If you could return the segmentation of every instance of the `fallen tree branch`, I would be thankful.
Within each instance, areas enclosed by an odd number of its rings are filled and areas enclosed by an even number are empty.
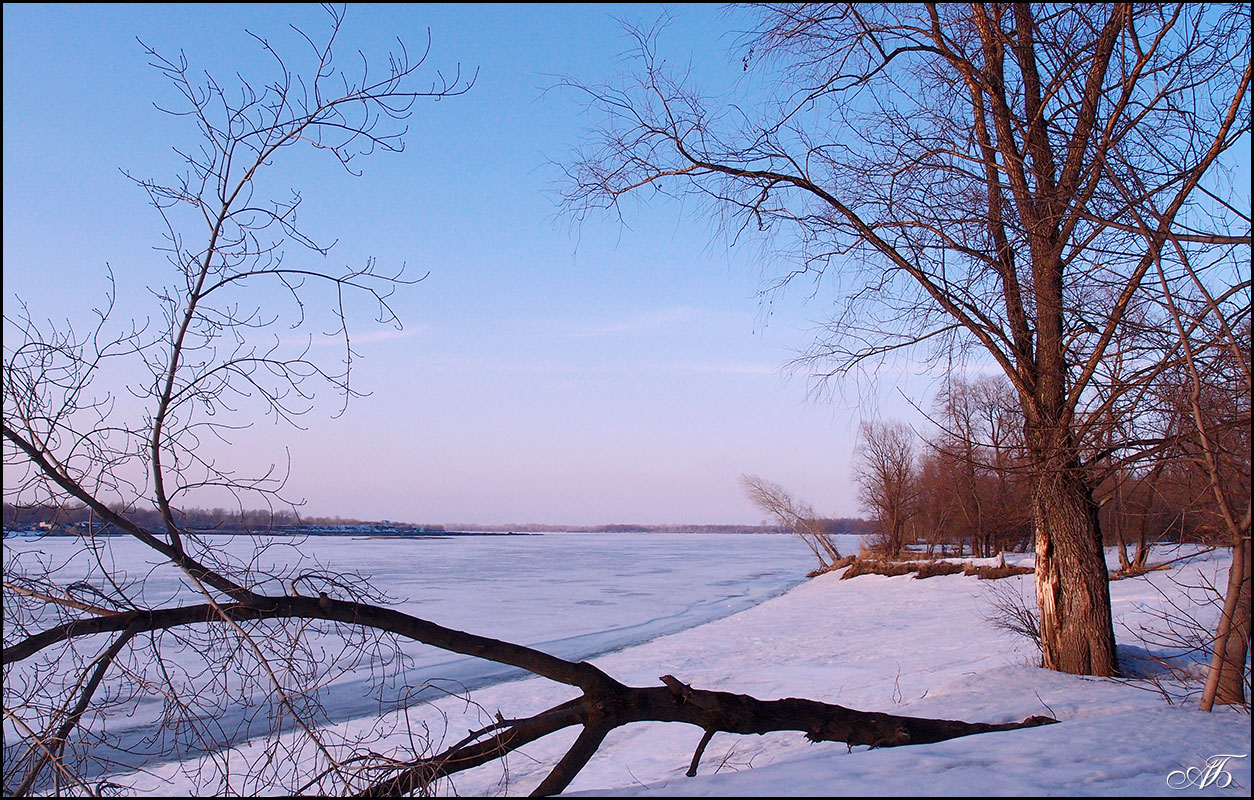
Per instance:
[[[700,760],[706,748],[716,731],[708,729],[704,733],[694,754],[688,770],[685,775],[688,777],[696,777]]]
[[[975,734],[1029,728],[1058,721],[1036,715],[1020,722],[984,723],[910,717],[862,711],[802,698],[763,700],[742,694],[696,689],[670,675],[661,676],[661,687],[628,687],[590,664],[571,662],[528,647],[447,628],[395,610],[362,603],[335,600],[324,595],[317,598],[283,596],[259,597],[256,601],[121,612],[70,622],[31,636],[4,649],[5,662],[22,661],[56,643],[111,631],[126,631],[122,641],[138,633],[197,624],[234,623],[285,618],[334,621],[384,631],[445,650],[521,668],[536,675],[583,690],[581,696],[531,717],[517,720],[501,719],[472,733],[437,756],[384,761],[395,773],[381,779],[377,768],[369,785],[357,789],[355,797],[390,796],[427,791],[436,780],[499,759],[527,744],[575,724],[583,727],[574,743],[533,792],[538,796],[562,793],[593,756],[610,730],[636,722],[678,722],[694,725],[704,732],[687,774],[694,776],[702,753],[716,731],[744,735],[786,731],[802,732],[811,742],[842,742],[849,746],[891,747],[932,743]]]

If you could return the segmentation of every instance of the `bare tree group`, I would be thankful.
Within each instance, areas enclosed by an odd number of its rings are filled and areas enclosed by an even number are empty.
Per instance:
[[[1251,487],[1250,411],[1247,322],[1229,325],[1224,347],[1211,347],[1204,366],[1187,358],[1146,383],[1136,415],[1123,421],[1125,428],[1101,427],[1081,459],[1092,483],[1105,545],[1114,547],[1121,567],[1117,577],[1135,576],[1155,567],[1149,563],[1150,545],[1161,542],[1195,542],[1233,549],[1228,585],[1217,595],[1224,607],[1218,627],[1199,649],[1212,655],[1203,704],[1249,705],[1250,673],[1246,665],[1250,626],[1248,540]],[[899,558],[905,549],[924,545],[928,554],[963,555],[990,557],[1004,550],[1023,550],[1031,546],[1033,535],[1030,513],[1023,506],[1031,474],[1012,391],[1003,381],[987,377],[971,382],[951,377],[936,399],[932,427],[918,432],[900,423],[864,423],[855,456],[863,506],[876,523],[874,549]]]
[[[330,7],[330,32],[319,40],[297,31],[306,64],[299,69],[265,38],[253,37],[272,60],[274,74],[266,82],[197,83],[187,60],[146,52],[183,101],[173,112],[195,124],[201,146],[184,151],[186,173],[172,183],[135,178],[164,221],[172,283],[154,291],[159,311],[148,325],[114,320],[112,294],[89,327],[52,325],[26,306],[6,304],[2,386],[5,500],[15,506],[86,506],[89,527],[73,540],[69,563],[54,563],[33,552],[4,559],[4,794],[109,793],[118,772],[160,759],[204,758],[194,789],[209,794],[265,793],[383,795],[430,792],[436,780],[496,760],[550,733],[576,727],[579,735],[533,792],[562,792],[615,727],[648,720],[682,722],[702,730],[689,774],[715,732],[802,731],[809,739],[882,747],[915,744],[1053,722],[1039,717],[1012,724],[969,723],[868,713],[803,699],[770,700],[694,688],[667,674],[655,687],[627,687],[590,664],[569,662],[537,650],[448,628],[395,610],[367,577],[329,573],[307,553],[296,559],[271,558],[272,539],[257,538],[241,553],[194,529],[185,512],[206,489],[232,491],[239,505],[288,510],[282,469],[248,476],[214,455],[211,442],[227,442],[264,415],[296,424],[322,390],[353,397],[350,310],[370,300],[381,322],[397,324],[388,297],[411,279],[370,262],[340,270],[326,266],[328,247],[298,224],[299,196],[268,198],[259,177],[293,148],[311,147],[351,173],[360,156],[402,150],[402,133],[418,99],[461,95],[474,83],[459,72],[421,83],[426,53],[391,52],[379,73],[363,57],[354,70],[341,69],[333,53],[344,12]],[[533,716],[495,719],[442,750],[405,727],[430,675],[410,674],[404,647],[417,643],[517,667],[570,688],[571,699]],[[378,684],[400,686],[399,723],[377,722],[350,736],[330,728],[321,688],[361,668]],[[313,309],[329,298],[338,363],[310,341],[294,344],[274,331],[315,326]],[[159,564],[138,577],[113,559],[106,529],[141,545]],[[132,419],[113,392],[119,378],[144,404]],[[141,716],[139,734],[118,721]]]
[[[988,558],[1003,550],[1021,551],[1032,544],[1031,520],[1018,500],[1028,491],[1025,455],[1016,422],[1017,409],[1004,403],[1009,397],[1008,387],[993,378],[974,382],[952,381],[937,398],[935,425],[917,431],[901,423],[864,423],[856,451],[864,508],[874,518],[885,548],[896,554],[901,549],[886,546],[890,520],[905,517],[911,520],[903,543]],[[1138,421],[1138,451],[1101,449],[1088,453],[1084,465],[1092,472],[1106,546],[1113,546],[1125,574],[1146,569],[1149,546],[1161,541],[1232,545],[1231,523],[1241,524],[1232,509],[1243,508],[1249,494],[1248,399],[1234,395],[1208,404],[1203,427],[1208,439],[1200,439],[1180,386],[1169,383],[1155,389],[1176,399]],[[1207,441],[1225,467],[1213,477],[1205,458]],[[898,443],[896,448],[885,448],[886,439]],[[972,416],[970,412],[979,407],[985,414]]]
[[[1094,475],[1084,464],[1099,432],[1136,415],[1150,378],[1188,357],[1180,334],[1221,336],[1226,324],[1249,318],[1250,202],[1236,196],[1232,175],[1250,131],[1250,20],[1248,6],[1231,4],[841,4],[754,5],[743,41],[746,80],[771,92],[741,101],[702,97],[657,50],[655,32],[637,32],[636,71],[611,84],[573,82],[604,122],[569,168],[568,206],[577,214],[616,208],[626,199],[654,193],[694,198],[734,236],[762,234],[782,270],[780,285],[810,277],[834,287],[837,312],[808,356],[815,375],[832,381],[911,350],[942,365],[971,360],[1001,371],[1019,407],[1036,554],[1036,586],[1046,667],[1072,673],[1112,675],[1118,671]],[[1234,530],[1248,543],[1249,508],[1234,515]],[[1116,440],[1115,450],[1140,443]]]
[[[915,472],[915,444],[913,430],[901,423],[863,422],[859,432],[859,448],[860,456],[855,465],[855,479],[859,486],[859,497],[864,508],[873,511],[877,525],[877,546],[887,554],[894,557],[902,555],[906,549],[908,532],[917,507]]]

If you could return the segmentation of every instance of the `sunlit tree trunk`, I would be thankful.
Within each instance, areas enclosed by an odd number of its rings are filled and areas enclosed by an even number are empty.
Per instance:
[[[1076,469],[1040,471],[1035,475],[1033,491],[1033,513],[1036,530],[1036,588],[1041,617],[1043,664],[1046,668],[1075,674],[1114,675],[1118,672],[1109,596],[1109,587],[1095,501],[1090,488]]]
[[[1202,710],[1210,711],[1215,704],[1242,706],[1246,705],[1244,664],[1249,651],[1251,634],[1251,571],[1250,556],[1251,542],[1248,534],[1243,541],[1232,548],[1233,556],[1222,615],[1216,633],[1211,663],[1201,703]]]

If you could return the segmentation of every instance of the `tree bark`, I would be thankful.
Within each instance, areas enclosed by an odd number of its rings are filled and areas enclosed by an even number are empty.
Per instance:
[[[1118,674],[1117,660],[1109,595],[1109,582],[1098,519],[1098,506],[1073,457],[1071,468],[1059,470],[1035,470],[1033,509],[1036,528],[1036,588],[1041,617],[1042,664],[1047,668],[1069,673],[1111,676]]]
[[[1246,702],[1245,687],[1245,663],[1250,643],[1251,629],[1251,584],[1250,537],[1245,537],[1243,541],[1232,547],[1233,556],[1223,610],[1216,634],[1211,664],[1201,703],[1202,711],[1210,711],[1214,704],[1244,706]]]
[[[785,731],[800,731],[812,742],[832,741],[875,748],[927,744],[977,734],[1035,727],[1058,722],[1050,717],[1033,716],[1016,723],[981,723],[910,717],[854,710],[838,705],[797,698],[762,700],[746,695],[694,688],[666,674],[661,687],[631,687],[613,682],[530,719],[510,722],[504,731],[486,742],[462,743],[434,757],[420,761],[361,791],[356,797],[391,796],[423,791],[431,780],[474,767],[557,730],[577,724],[585,726],[574,743],[546,778],[532,791],[531,796],[546,796],[564,791],[595,752],[608,733],[619,726],[640,722],[675,722],[695,725],[704,731],[687,774],[695,777],[699,757],[715,731],[746,735]]]

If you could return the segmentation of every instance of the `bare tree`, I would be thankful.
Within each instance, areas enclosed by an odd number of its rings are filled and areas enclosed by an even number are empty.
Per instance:
[[[136,178],[167,225],[166,249],[175,274],[171,285],[155,293],[161,316],[152,324],[115,325],[111,296],[88,329],[37,323],[41,315],[21,305],[4,317],[3,442],[6,499],[17,505],[78,503],[89,509],[88,528],[73,540],[81,572],[31,557],[4,560],[4,793],[98,793],[118,787],[97,780],[138,759],[206,754],[219,769],[195,777],[202,793],[386,794],[428,792],[437,779],[497,759],[549,733],[579,725],[581,732],[535,793],[560,793],[616,726],[647,720],[686,722],[704,731],[691,771],[713,732],[803,731],[811,740],[893,747],[1053,722],[1040,717],[1013,724],[964,723],[867,713],[800,699],[771,700],[699,690],[666,675],[659,687],[626,687],[589,664],[566,661],[532,649],[444,627],[392,609],[366,577],[330,573],[298,558],[290,567],[269,567],[263,538],[240,556],[191,528],[181,509],[208,488],[233,492],[240,506],[257,501],[284,510],[282,471],[246,476],[210,455],[211,440],[226,440],[264,414],[297,424],[322,388],[352,397],[348,296],[371,301],[383,323],[395,323],[388,294],[409,279],[369,263],[336,272],[321,261],[328,251],[296,223],[300,196],[268,201],[258,177],[291,148],[310,145],[350,171],[357,155],[402,149],[403,124],[417,99],[456,96],[471,86],[459,72],[415,88],[426,55],[391,54],[382,73],[341,71],[332,54],[344,12],[331,8],[330,33],[318,42],[301,33],[309,64],[297,72],[265,38],[253,37],[274,60],[275,76],[265,83],[195,84],[187,60],[146,52],[179,93],[183,106],[172,110],[197,125],[202,147],[185,154],[187,173],[172,184]],[[402,714],[417,700],[402,646],[411,641],[520,668],[579,691],[577,698],[521,720],[501,716],[438,753],[417,739],[385,744],[386,729],[377,725],[355,739],[328,730],[318,690],[360,664],[402,685]],[[332,335],[341,344],[339,366],[322,363],[310,341],[294,347],[274,332],[306,324],[319,288],[331,299]],[[162,562],[138,578],[107,556],[115,533],[138,541]],[[140,750],[111,721],[156,706]],[[108,391],[118,373],[147,407],[134,421]],[[259,290],[269,284],[285,301]]]
[[[863,422],[859,430],[859,439],[856,449],[854,474],[860,488],[859,495],[864,508],[875,516],[877,527],[878,544],[889,557],[901,556],[907,545],[907,531],[916,507],[916,476],[914,432],[903,423]]]
[[[961,474],[959,468],[945,452],[932,452],[922,455],[917,472],[915,494],[916,508],[913,520],[915,538],[926,542],[928,558],[936,554],[938,547],[942,556],[951,555],[964,556],[967,539],[972,536],[964,516],[957,477]],[[973,539],[972,548],[974,554],[975,544]]]
[[[358,157],[402,150],[405,123],[418,99],[458,96],[473,83],[458,72],[422,79],[427,51],[412,55],[402,46],[375,72],[364,59],[349,71],[338,68],[334,50],[344,10],[328,7],[330,30],[319,42],[298,31],[295,60],[255,34],[253,39],[274,65],[268,81],[222,84],[210,76],[201,83],[183,53],[171,58],[145,46],[152,67],[168,79],[176,98],[168,112],[195,124],[200,146],[180,151],[186,171],[171,183],[131,175],[165,223],[163,250],[174,272],[171,285],[155,288],[157,318],[142,324],[117,324],[112,290],[89,328],[46,323],[20,302],[4,314],[3,431],[6,499],[19,505],[83,503],[95,518],[80,552],[94,554],[100,527],[134,536],[182,573],[185,584],[224,624],[191,633],[140,637],[128,620],[103,648],[98,638],[68,637],[60,653],[32,666],[5,663],[5,724],[24,732],[25,753],[5,760],[5,789],[24,795],[51,774],[56,781],[81,774],[66,746],[85,713],[119,674],[134,693],[162,686],[172,716],[167,747],[223,740],[209,722],[220,696],[209,677],[246,652],[235,689],[277,715],[309,730],[317,715],[303,707],[298,682],[320,671],[293,626],[262,636],[219,611],[224,604],[256,605],[266,581],[293,582],[302,574],[267,574],[252,558],[236,564],[189,529],[180,509],[208,493],[232,493],[242,513],[245,504],[289,510],[282,467],[251,475],[239,473],[212,453],[263,415],[296,425],[321,390],[354,397],[349,310],[370,302],[379,323],[400,326],[388,300],[396,287],[417,281],[371,262],[336,270],[325,263],[330,247],[299,226],[300,194],[267,198],[262,175],[294,148],[308,147],[354,175]],[[5,648],[61,621],[117,622],[148,614],[159,601],[102,564],[77,589],[59,586],[51,564],[5,563]],[[318,328],[340,345],[338,362],[308,334]],[[375,596],[368,588],[330,580],[359,600]],[[190,653],[203,672],[197,675],[179,660]],[[115,394],[121,382],[143,405]],[[341,654],[370,645],[359,638]],[[322,746],[312,733],[304,743]]]
[[[718,103],[704,99],[656,50],[654,33],[637,31],[638,71],[615,84],[590,85],[571,80],[605,121],[569,166],[568,206],[577,217],[649,192],[698,198],[736,236],[760,233],[773,248],[772,262],[791,266],[778,284],[817,275],[839,286],[838,313],[808,356],[818,378],[830,379],[866,370],[907,348],[977,355],[1003,372],[1018,398],[1029,463],[1044,664],[1053,670],[1104,675],[1118,671],[1103,545],[1090,472],[1085,462],[1101,409],[1139,386],[1126,381],[1113,392],[1097,392],[1128,311],[1157,293],[1153,272],[1159,265],[1178,278],[1184,266],[1169,242],[1183,242],[1207,285],[1225,284],[1249,260],[1249,204],[1234,199],[1226,168],[1242,169],[1232,152],[1249,133],[1250,20],[1247,6],[1174,4],[841,4],[754,5],[742,62],[747,78],[774,91]]]
[[[740,482],[748,498],[762,511],[776,518],[780,524],[789,529],[803,541],[819,561],[819,571],[826,570],[842,559],[839,549],[829,535],[822,529],[812,506],[796,499],[782,486],[753,475],[741,475]]]
[[[947,473],[966,534],[970,536],[973,556],[986,557],[990,555],[991,528],[1000,522],[987,506],[985,493],[982,489],[982,469],[977,453],[981,436],[978,427],[981,419],[976,401],[976,394],[968,384],[950,381],[936,400],[940,407],[942,427],[936,446]]]
[[[1212,657],[1201,701],[1202,710],[1211,710],[1214,704],[1246,706],[1249,677],[1246,665],[1251,639],[1251,332],[1249,282],[1215,297],[1199,279],[1191,283],[1197,294],[1184,295],[1168,286],[1165,272],[1159,268],[1165,300],[1183,358],[1178,392],[1174,393],[1180,416],[1189,420],[1186,458],[1202,476],[1206,494],[1199,506],[1232,550],[1232,561],[1221,614],[1212,643]]]
[[[1026,487],[1022,439],[1022,418],[1013,392],[1003,379],[987,375],[970,381],[952,375],[935,398],[936,414],[932,419],[939,429],[930,444],[944,464],[953,497],[972,542],[973,555],[988,557],[1031,538],[1029,517],[1020,500]]]

